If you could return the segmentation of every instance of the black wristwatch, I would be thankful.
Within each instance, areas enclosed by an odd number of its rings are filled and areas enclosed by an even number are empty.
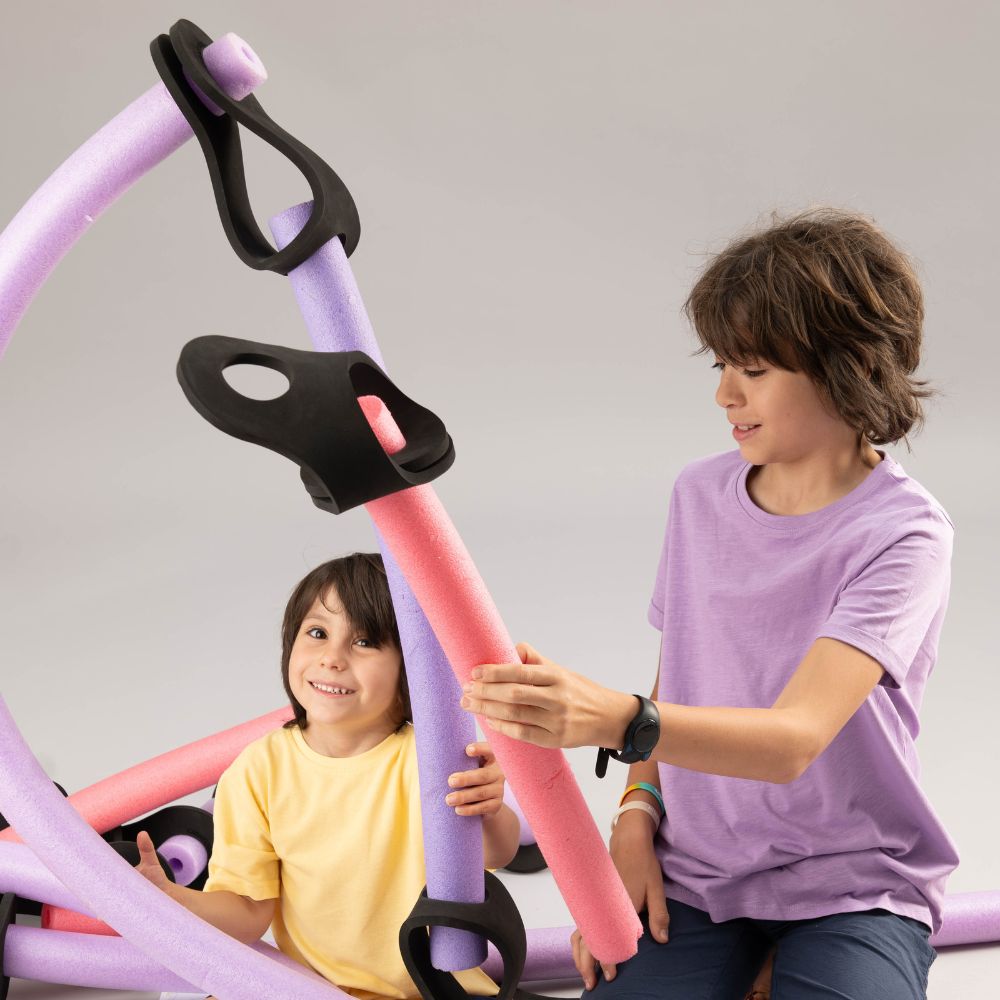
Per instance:
[[[636,694],[640,707],[626,729],[623,749],[618,751],[602,747],[597,750],[596,775],[602,779],[606,774],[608,758],[612,758],[627,764],[648,760],[660,737],[660,718],[655,704],[649,699]]]

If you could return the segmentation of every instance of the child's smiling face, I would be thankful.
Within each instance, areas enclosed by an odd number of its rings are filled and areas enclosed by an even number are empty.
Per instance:
[[[735,435],[744,457],[755,465],[797,461],[820,450],[848,446],[858,436],[834,410],[831,402],[823,398],[814,382],[804,373],[785,370],[766,362],[751,361],[746,367],[735,368],[717,359],[715,366],[720,370],[720,383],[715,397],[717,403],[725,409],[727,418],[732,425],[759,425],[747,435],[737,430]]]
[[[322,739],[324,730],[335,732],[339,743],[348,735],[383,738],[397,729],[402,717],[398,694],[402,658],[399,650],[391,642],[378,647],[368,637],[357,632],[350,623],[335,590],[330,590],[323,599],[314,601],[300,626],[290,653],[288,676],[293,695],[305,710],[308,723],[307,738],[311,744]]]

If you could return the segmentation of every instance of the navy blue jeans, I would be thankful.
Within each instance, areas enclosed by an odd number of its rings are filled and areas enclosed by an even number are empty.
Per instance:
[[[646,914],[641,914],[643,929],[636,956],[617,967],[617,976],[609,983],[600,975],[593,991],[583,993],[585,1000],[743,1000],[772,945],[776,945],[771,1000],[926,1000],[927,974],[936,954],[928,942],[930,931],[924,923],[879,909],[796,921],[781,921],[740,918],[714,924],[705,912],[668,898],[669,940],[663,944],[650,937]]]

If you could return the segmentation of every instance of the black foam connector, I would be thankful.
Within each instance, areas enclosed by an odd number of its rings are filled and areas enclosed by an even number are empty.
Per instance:
[[[525,928],[515,903],[501,881],[489,872],[485,872],[485,901],[481,903],[464,903],[430,899],[425,888],[410,915],[400,927],[399,944],[404,964],[424,1000],[467,1000],[471,996],[450,972],[435,969],[431,961],[429,928],[439,926],[455,928],[481,935],[494,944],[501,957],[503,969],[497,1000],[540,1000],[537,995],[519,989],[518,984],[523,971],[527,952]]]
[[[234,251],[250,268],[287,274],[335,236],[340,238],[349,257],[360,239],[360,222],[353,198],[341,179],[323,159],[275,123],[252,94],[236,102],[216,82],[204,64],[203,51],[213,40],[190,20],[177,20],[167,35],[159,35],[151,44],[152,59],[167,89],[191,127],[205,156],[222,224]],[[310,218],[298,235],[283,250],[276,250],[263,234],[256,221],[248,195],[238,125],[244,125],[288,159],[306,178],[312,193],[313,206]],[[192,83],[223,112],[222,116],[211,113],[194,89]]]
[[[518,874],[531,874],[547,868],[547,863],[537,843],[520,845],[514,857],[503,869]]]
[[[176,805],[166,807],[142,819],[107,832],[104,836],[108,841],[125,841],[134,843],[140,830],[146,830],[155,845],[161,845],[172,836],[183,835],[193,837],[205,848],[207,856],[211,856],[214,843],[214,826],[212,816],[201,808],[188,805]],[[187,887],[200,891],[207,880],[208,872],[207,867]]]
[[[13,893],[5,893],[0,896],[0,1000],[6,1000],[11,978],[4,973],[5,966],[4,957],[4,946],[8,928],[15,922],[17,910],[17,899]]]
[[[189,401],[204,418],[227,434],[273,450],[300,465],[301,478],[315,505],[334,514],[402,490],[431,482],[454,464],[454,446],[440,418],[402,393],[369,356],[361,352],[324,352],[306,351],[217,336],[194,339],[183,348],[177,367],[177,377]],[[252,364],[278,371],[289,380],[287,392],[272,400],[250,400],[229,385],[222,372],[237,364]],[[359,396],[376,395],[385,404],[406,440],[405,448],[393,455],[385,453],[358,402]]]

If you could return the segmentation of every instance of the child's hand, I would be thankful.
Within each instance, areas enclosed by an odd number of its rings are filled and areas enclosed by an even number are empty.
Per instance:
[[[154,885],[167,892],[172,884],[164,872],[157,857],[153,842],[146,831],[140,831],[137,836],[136,841],[140,856],[140,860],[135,869]]]
[[[449,776],[448,783],[452,789],[458,789],[447,794],[445,800],[447,804],[454,807],[457,815],[469,816],[478,815],[487,817],[497,815],[503,804],[504,776],[488,743],[478,742],[467,745],[466,755],[478,759],[478,767],[456,772]]]

